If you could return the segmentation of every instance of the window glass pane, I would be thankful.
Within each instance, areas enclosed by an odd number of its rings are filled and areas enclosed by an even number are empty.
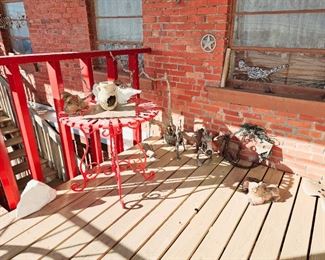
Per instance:
[[[235,30],[234,41],[235,45],[244,46],[274,47],[295,48],[325,48],[325,15],[317,13],[310,14],[294,14],[272,15],[252,15],[238,16],[235,22]]]
[[[142,41],[142,18],[117,18],[113,19],[105,18],[97,19],[97,32],[99,41],[134,41],[138,42]]]
[[[6,15],[11,17],[13,18],[17,18],[18,16],[25,15],[25,11],[23,2],[14,2],[12,3],[4,3],[4,8]]]
[[[95,2],[96,10],[96,16],[114,16],[112,17],[121,16],[142,16],[142,0],[98,0]]]
[[[266,11],[287,10],[291,10],[314,9],[324,9],[325,7],[325,0],[238,0],[237,3],[237,11],[241,12],[246,11]]]
[[[11,38],[11,43],[14,51],[18,52],[22,54],[25,54],[32,53],[31,43],[29,39]]]
[[[26,24],[22,25],[23,26],[16,28],[18,27],[14,26],[11,28],[10,29],[10,35],[14,37],[27,37],[28,39],[29,35],[29,31],[27,25],[28,24]]]

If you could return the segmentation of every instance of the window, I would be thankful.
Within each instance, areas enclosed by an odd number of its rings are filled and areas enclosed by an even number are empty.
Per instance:
[[[130,48],[141,47],[143,38],[142,19],[142,0],[95,0],[95,6],[96,32],[96,47],[99,49],[113,49]]]
[[[142,0],[93,0],[95,1],[89,0],[87,1],[90,20],[90,32],[93,49],[104,50],[121,49],[142,48],[143,36],[142,4]],[[94,61],[95,68],[101,70],[107,65],[103,58],[99,58]],[[120,56],[120,60],[125,67],[127,67],[127,57]],[[143,55],[139,55],[139,63],[140,69],[143,65]]]
[[[277,94],[295,94],[304,97],[311,95],[311,99],[324,99],[325,90],[325,0],[319,0],[238,0],[234,2],[230,46],[232,50],[229,80],[228,84],[234,87],[255,90]],[[254,70],[267,73],[265,74],[253,75],[253,67],[259,67]],[[268,76],[268,72],[273,72]]]
[[[3,14],[7,17],[11,17],[12,25],[4,29],[3,28],[5,34],[8,39],[9,44],[11,45],[9,49],[12,51],[17,52],[23,54],[32,53],[31,43],[29,37],[29,33],[23,1],[3,1],[2,6]]]

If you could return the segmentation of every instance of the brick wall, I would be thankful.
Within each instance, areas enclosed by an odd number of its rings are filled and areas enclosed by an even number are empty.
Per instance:
[[[90,51],[90,42],[87,13],[85,0],[46,1],[40,0],[24,0],[25,9],[29,24],[30,37],[32,44],[33,53],[65,52],[68,51]],[[82,90],[82,84],[78,60],[75,62],[62,62],[61,64],[65,86],[66,89]],[[51,102],[51,91],[48,82],[46,66],[43,62],[38,64],[39,72],[29,70],[35,77],[35,81],[37,88],[37,100],[41,102]]]
[[[145,57],[146,71],[153,76],[160,76],[167,71],[171,82],[173,100],[172,105],[173,112],[185,116],[185,125],[187,130],[192,130],[194,121],[202,122],[212,131],[235,132],[242,123],[254,123],[264,127],[278,140],[278,144],[273,153],[272,165],[285,170],[316,178],[325,174],[325,118],[302,113],[295,113],[293,108],[288,113],[285,106],[272,106],[273,99],[268,100],[268,104],[258,100],[256,95],[251,95],[251,102],[245,105],[237,97],[237,101],[232,101],[222,96],[218,90],[220,81],[226,43],[228,13],[230,0],[181,0],[179,4],[171,0],[143,0],[144,40],[144,46],[152,48],[153,53]],[[88,23],[85,0],[50,1],[32,0],[25,0],[26,13],[30,23],[30,35],[34,52],[71,51],[89,50],[91,45],[89,38]],[[160,105],[166,108],[167,103],[166,94],[166,86],[160,83],[142,85],[143,96],[155,101]],[[77,64],[62,64],[64,72],[65,88],[81,89],[80,75]],[[44,65],[40,64],[40,72],[33,72],[36,76],[37,94],[39,100],[46,100],[46,76],[42,76],[46,70]],[[200,39],[206,33],[213,33],[217,39],[217,47],[213,53],[205,53],[200,48]]]
[[[210,130],[234,133],[242,123],[253,123],[266,128],[269,134],[277,139],[277,146],[274,150],[270,164],[284,170],[289,171],[316,178],[325,174],[325,118],[301,114],[285,112],[285,108],[277,107],[273,109],[263,109],[263,105],[253,106],[256,102],[255,97],[251,97],[251,105],[242,105],[226,100],[222,100],[216,89],[219,85],[224,57],[225,43],[229,5],[227,0],[204,0],[190,1],[182,0],[178,5],[175,1],[155,0],[145,0],[143,4],[144,26],[144,45],[153,48],[153,55],[146,55],[146,70],[157,77],[167,71],[171,82],[172,92],[172,106],[173,112],[185,116],[185,127],[189,130],[193,130],[193,124],[197,121],[203,122]],[[167,102],[166,98],[165,85],[157,84],[145,89],[144,96],[154,100],[165,108]],[[212,53],[204,53],[200,48],[200,39],[206,33],[213,33],[218,40],[217,49]]]

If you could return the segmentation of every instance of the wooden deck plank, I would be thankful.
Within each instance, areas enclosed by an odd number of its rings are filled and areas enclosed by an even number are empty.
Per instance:
[[[148,216],[140,223],[125,237],[121,241],[121,242],[108,252],[103,259],[130,259],[133,255],[150,237],[157,229],[161,227],[164,223],[183,202],[194,192],[196,192],[199,186],[202,186],[206,189],[212,189],[216,184],[221,182],[224,177],[232,167],[216,167],[221,162],[222,158],[220,157],[213,157],[212,161],[207,161],[200,167],[195,170],[193,174],[172,193]],[[123,247],[126,247],[130,250],[121,254]],[[197,165],[196,160],[191,160],[190,164]]]
[[[235,231],[227,245],[220,259],[248,259],[248,258],[253,247],[262,225],[270,207],[271,207],[272,203],[269,203],[256,206],[250,205],[248,207],[240,221]],[[283,175],[283,172],[280,172],[274,169],[269,169],[264,179],[263,179],[266,183],[270,184],[279,185]]]
[[[168,166],[164,168],[160,175],[164,175],[158,178],[156,185],[149,187],[144,186],[139,188],[139,191],[134,201],[137,202],[140,198],[141,207],[130,211],[119,219],[114,225],[104,230],[104,232],[97,237],[83,249],[74,256],[74,258],[78,258],[87,257],[87,259],[96,259],[102,255],[117,243],[145,217],[154,209],[188,177],[198,166],[187,165],[191,158],[195,157],[194,151],[192,149],[192,153],[186,154],[183,153],[180,160],[173,160]],[[125,252],[126,247],[123,247],[121,253]],[[185,170],[191,168],[190,172]],[[129,251],[128,247],[126,251]]]
[[[218,197],[211,197],[209,200],[195,217],[194,217],[186,228],[169,249],[165,254],[162,259],[176,259],[183,258],[187,259],[190,258],[210,228],[222,211],[223,209],[216,207],[217,203]],[[255,175],[249,173],[253,172],[255,171],[249,171],[248,176],[252,175],[257,178],[262,179],[266,171],[266,167],[262,167],[257,169]],[[233,196],[230,200],[231,201],[239,192],[235,192]],[[247,205],[247,199],[245,198],[243,202]],[[233,210],[238,208],[236,204]],[[226,206],[226,208],[228,207],[229,201]]]
[[[188,257],[190,257],[193,250],[197,249],[196,250],[191,259],[217,259],[221,254],[228,241],[246,209],[248,205],[247,194],[240,192],[236,192],[223,210],[220,215],[214,215],[214,219],[208,224],[212,224],[210,228],[208,227],[205,228],[205,233],[198,231],[200,236],[197,239],[196,236],[186,239],[188,240],[190,239],[195,241],[194,245],[190,248],[186,248]],[[250,170],[247,176],[256,178],[262,180],[267,170],[267,168],[263,166],[258,166],[260,167]],[[199,241],[200,238],[203,241]],[[204,236],[207,231],[208,233]],[[189,252],[190,249],[192,252]]]
[[[291,258],[300,259],[306,259],[308,253],[309,241],[311,230],[315,206],[316,202],[316,198],[306,195],[302,188],[300,184],[297,198],[295,203],[290,222],[285,238],[281,253],[280,254],[280,258],[287,259]],[[304,180],[302,178],[302,183]]]
[[[183,164],[190,160],[183,155],[180,161],[175,160],[176,155],[174,152],[170,153],[158,162],[152,164],[149,168],[158,172],[155,180],[145,185],[138,186],[132,193],[127,195],[127,201],[135,203],[135,209],[126,211],[125,209],[122,209],[120,205],[115,205],[105,212],[67,239],[63,241],[48,254],[44,259],[52,259],[57,254],[69,258],[73,256],[83,249],[96,238],[106,241],[110,241],[112,238],[105,235],[104,231],[109,229],[113,224],[115,225],[119,220],[128,218],[123,216],[131,214],[136,216],[137,213],[145,212],[150,210],[149,206],[147,207],[140,204],[146,202],[145,198],[149,195],[150,192],[156,189]],[[136,205],[140,205],[139,209],[136,208]],[[159,174],[158,170],[162,170]],[[143,184],[143,181],[138,184]]]
[[[60,225],[73,216],[92,203],[94,199],[94,192],[74,192],[69,190],[68,193],[64,193],[62,196],[65,200],[60,200],[60,197],[55,200],[42,210],[29,217],[22,219],[5,229],[0,238],[0,242],[4,241],[8,244],[0,246],[0,255],[4,254],[9,258],[15,255],[36,241],[54,228]],[[96,187],[101,185],[104,183],[108,185],[108,189],[115,190],[116,184],[114,178],[102,177],[90,182],[90,187],[86,189],[91,191],[92,187]],[[169,149],[158,149],[157,153],[159,156],[159,151],[162,154],[167,156]],[[46,213],[48,208],[53,209],[54,206],[54,210],[50,214]],[[129,156],[138,152],[135,150],[132,152],[128,152]],[[6,254],[6,248],[14,248]],[[128,173],[129,177],[134,175],[132,172],[132,174]],[[62,207],[61,203],[62,203],[67,207]],[[68,187],[70,189],[70,183]],[[68,201],[71,203],[66,203]]]
[[[1,206],[0,207],[0,217],[4,216],[4,215],[8,214],[8,211],[4,208]]]
[[[192,194],[164,224],[147,242],[137,253],[132,259],[156,259],[161,258],[171,245],[176,240],[179,235],[186,227],[191,220],[196,214],[195,209],[201,210],[208,199],[213,199],[217,203],[212,206],[221,210],[231,197],[248,171],[246,170],[237,168],[233,168],[220,185],[215,185],[215,189],[206,189],[202,186],[197,190],[199,191]]]
[[[320,202],[318,199],[318,204],[315,221],[312,240],[311,243],[310,255],[309,256],[311,260],[321,260],[325,259],[325,209],[322,209],[321,204],[320,206]]]
[[[285,234],[291,211],[293,206],[300,181],[300,177],[287,172],[284,176],[280,185],[280,194],[282,199],[281,202],[275,203],[272,206],[269,212],[254,248],[250,258],[258,260],[259,259],[276,259],[278,256],[284,234]],[[267,244],[267,251],[265,249]]]
[[[101,215],[108,211],[109,212],[105,214],[110,214],[109,218],[112,220],[115,215],[108,213],[112,210],[118,210],[115,208],[120,208],[119,212],[125,213],[125,210],[121,208],[119,203],[119,199],[116,188],[112,192],[102,197],[97,196],[94,193],[94,197],[100,198],[100,201],[96,202],[94,206],[87,208],[73,218],[69,221],[60,226],[32,245],[32,247],[37,248],[42,248],[44,256],[48,253],[54,248],[64,241],[72,236],[81,229],[87,225]],[[128,199],[128,194],[135,190],[139,185],[143,184],[143,180],[142,176],[138,175],[133,175],[133,177],[124,182],[123,187],[124,187],[123,192]],[[35,258],[35,255],[32,253],[24,253],[18,256],[27,259]],[[170,158],[166,159],[168,160],[164,159],[165,163],[168,163]],[[98,232],[102,232],[100,228]]]
[[[71,182],[65,182],[56,187],[57,193],[57,198],[52,202],[46,206],[42,209],[42,216],[39,216],[40,212],[37,212],[27,217],[30,218],[38,218],[38,221],[41,221],[45,216],[49,216],[67,205],[72,201],[64,195],[65,193],[70,195],[67,197],[71,197],[70,194],[76,193],[70,189]],[[16,220],[16,211],[14,210],[8,213],[0,218],[0,235],[4,232],[8,232],[12,233],[12,237],[13,237],[19,234],[14,233],[9,226],[15,224]],[[163,145],[163,141],[156,138],[148,138],[145,142],[153,145],[154,149],[157,149]],[[121,153],[120,156],[122,158],[127,158],[137,153],[136,147],[132,147],[132,148]],[[32,226],[32,224],[20,223],[20,228],[16,229],[22,232]],[[101,180],[97,180],[89,183],[89,187],[94,187],[99,184]],[[166,154],[169,151],[163,150],[157,150],[157,156],[160,156],[160,153]],[[81,180],[82,176],[78,175],[74,180],[75,181]],[[0,245],[4,243],[0,238]],[[20,222],[25,222],[22,220],[17,220]],[[74,198],[78,198],[75,195]],[[37,223],[37,221],[34,222]]]

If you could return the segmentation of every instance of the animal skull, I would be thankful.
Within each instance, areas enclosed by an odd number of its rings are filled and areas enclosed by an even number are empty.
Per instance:
[[[117,104],[117,85],[113,82],[115,81],[105,81],[94,85],[93,92],[93,93],[96,97],[96,100],[99,105],[105,110],[113,110],[116,108]]]

